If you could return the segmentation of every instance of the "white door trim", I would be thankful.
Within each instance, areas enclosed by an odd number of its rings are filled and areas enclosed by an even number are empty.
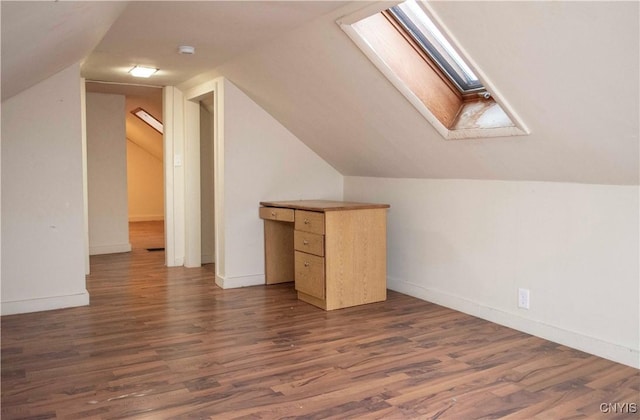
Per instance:
[[[185,209],[186,233],[185,265],[192,266],[199,266],[201,262],[201,244],[200,240],[201,228],[200,201],[200,156],[199,99],[206,95],[214,94],[213,133],[214,155],[214,194],[215,208],[214,226],[215,232],[214,239],[216,279],[224,278],[224,203],[224,134],[223,79],[219,78],[204,83],[188,90],[184,93],[186,130],[187,135],[186,144],[187,157],[184,163],[189,166],[185,170],[185,187],[187,191],[187,205]]]

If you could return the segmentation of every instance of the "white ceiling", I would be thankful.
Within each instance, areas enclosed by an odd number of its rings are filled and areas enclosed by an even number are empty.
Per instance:
[[[266,43],[314,18],[344,5],[344,1],[86,1],[6,1],[1,2],[2,16],[2,100],[6,99],[78,61],[83,60],[82,76],[90,80],[154,85],[160,86],[177,84],[215,67],[236,56],[259,48]],[[152,66],[160,69],[152,79],[133,78],[128,72],[134,65]],[[179,45],[190,45],[196,48],[195,55],[180,55],[177,51]]]
[[[127,2],[105,2],[1,1],[1,47],[2,101],[68,67],[72,64],[83,60],[95,47],[105,34],[115,20],[126,7]]]
[[[219,74],[230,79],[324,159],[345,175],[421,178],[453,178],[554,181],[611,184],[638,184],[640,168],[639,11],[639,2],[433,2],[434,11],[498,91],[530,128],[532,134],[526,137],[473,140],[445,141],[362,54],[336,24],[336,19],[367,5],[362,2],[129,2],[2,2],[2,94],[3,100],[83,58],[82,75],[89,79],[128,83],[140,81],[125,73],[136,63],[157,66],[161,71],[149,83],[159,85],[172,84],[185,88]],[[176,48],[183,43],[197,47],[195,56],[178,55]]]
[[[159,85],[174,85],[214,68],[235,57],[256,49],[308,21],[341,6],[345,2],[319,1],[255,1],[251,2],[225,1],[201,2],[162,1],[158,2],[131,2],[124,12],[83,64],[82,73],[87,79],[123,82],[141,81],[127,74],[133,65],[143,65],[161,69],[149,82]],[[182,55],[177,52],[180,45],[194,46],[197,52],[193,55]]]

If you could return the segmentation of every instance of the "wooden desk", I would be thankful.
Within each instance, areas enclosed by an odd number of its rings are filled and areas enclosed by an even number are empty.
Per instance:
[[[265,275],[267,284],[294,281],[299,299],[326,310],[330,310],[386,300],[386,209],[391,206],[384,204],[356,203],[336,201],[314,200],[261,202],[260,217],[264,219],[265,239]]]

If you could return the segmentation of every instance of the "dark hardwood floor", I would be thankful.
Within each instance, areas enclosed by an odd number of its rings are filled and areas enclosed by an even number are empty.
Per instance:
[[[297,300],[291,284],[223,290],[214,285],[213,265],[195,269],[163,267],[164,252],[148,252],[145,248],[163,246],[157,224],[133,224],[131,253],[91,257],[92,273],[87,280],[91,306],[2,317],[1,386],[1,419],[97,419],[238,418],[251,419],[294,418],[317,419],[333,418],[446,419],[507,418],[515,419],[638,418],[632,411],[640,402],[640,371],[391,291],[388,301],[328,313]],[[608,404],[609,413],[602,413],[601,404]]]

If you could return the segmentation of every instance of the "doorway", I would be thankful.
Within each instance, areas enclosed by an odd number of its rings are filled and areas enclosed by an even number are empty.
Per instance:
[[[165,246],[164,233],[164,158],[162,114],[162,89],[154,89],[143,93],[131,94],[126,94],[126,128],[128,215],[130,238],[133,249],[151,252],[164,251]]]
[[[109,118],[125,130],[118,131],[117,148],[121,150],[110,165],[110,173],[118,172],[117,178],[126,180],[110,183],[108,177],[104,181],[111,194],[117,194],[124,210],[112,211],[108,209],[98,217],[120,226],[125,230],[119,242],[127,242],[128,249],[134,248],[158,250],[164,249],[165,244],[164,225],[164,188],[163,165],[164,155],[162,126],[153,127],[132,112],[141,109],[161,122],[163,118],[163,101],[162,88],[157,87],[86,81],[86,95],[97,94],[110,95],[122,104],[119,112]],[[96,192],[92,190],[91,178],[88,183],[89,209],[89,243],[95,236],[96,215],[91,212],[91,198],[96,196]],[[88,163],[104,162],[103,158],[92,153],[92,149],[88,146],[87,153]],[[123,252],[127,250],[121,243],[119,247],[102,247],[106,251],[101,253]],[[106,113],[104,109],[91,109],[93,115]],[[89,254],[96,255],[95,247],[89,246]],[[95,101],[87,101],[87,109],[95,105]],[[91,145],[91,139],[87,138],[88,144]]]
[[[200,188],[201,206],[200,210],[201,218],[201,264],[208,264],[215,263],[215,204],[214,141],[214,93],[210,93],[199,99],[200,114]]]
[[[219,104],[221,95],[217,79],[187,90],[183,93],[174,88],[165,88],[165,109],[168,122],[174,122],[178,129],[174,136],[165,136],[166,147],[174,152],[174,159],[184,160],[184,167],[168,168],[168,179],[174,179],[184,186],[182,190],[175,188],[176,196],[167,202],[174,202],[176,210],[172,216],[169,206],[166,220],[176,220],[176,227],[185,229],[176,235],[176,239],[184,238],[184,242],[175,244],[183,245],[184,265],[188,267],[198,267],[205,263],[214,262],[216,284],[224,270],[224,216],[222,212],[224,167],[222,160],[224,154],[222,150],[222,117]],[[170,231],[167,239],[171,239]],[[168,104],[173,104],[172,110]]]

